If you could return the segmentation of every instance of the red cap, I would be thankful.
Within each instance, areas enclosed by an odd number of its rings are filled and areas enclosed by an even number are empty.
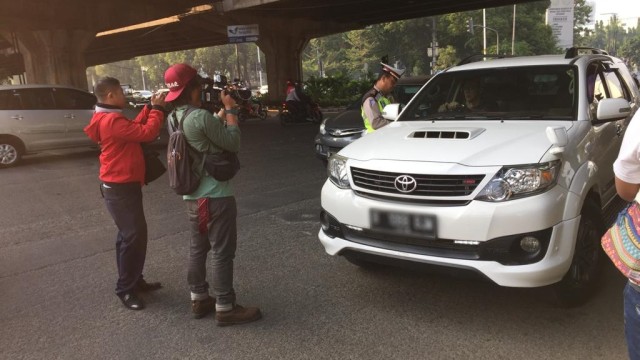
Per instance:
[[[194,78],[197,74],[196,70],[190,66],[186,64],[175,64],[168,68],[165,72],[164,77],[166,87],[170,90],[166,97],[164,101],[172,101],[179,97],[188,82]]]

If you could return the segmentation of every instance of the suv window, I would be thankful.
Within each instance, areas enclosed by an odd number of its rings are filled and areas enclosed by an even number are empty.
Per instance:
[[[22,105],[22,109],[29,110],[48,110],[55,109],[54,101],[52,92],[50,88],[33,88],[31,89],[19,89],[15,90],[15,93],[18,94]]]
[[[521,119],[535,119],[550,118],[572,120],[576,118],[577,98],[576,67],[569,65],[555,65],[553,66],[528,66],[466,71],[455,71],[442,73],[433,78],[410,106],[403,114],[400,120],[421,120],[430,119],[449,120],[498,118]]]
[[[0,91],[0,110],[18,110],[22,109],[19,96],[18,94],[11,90],[7,90],[3,91]]]
[[[92,109],[96,103],[96,98],[91,94],[76,90],[70,89],[58,88],[54,88],[53,91],[57,109]]]
[[[604,74],[610,93],[610,98],[624,98],[628,100],[631,100],[630,96],[627,90],[621,81],[617,73],[614,69],[608,69],[610,70],[605,70]]]

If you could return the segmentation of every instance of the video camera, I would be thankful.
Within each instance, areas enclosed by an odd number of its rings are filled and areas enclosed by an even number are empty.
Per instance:
[[[239,105],[251,99],[251,90],[242,87],[238,84],[229,84],[226,76],[219,74],[215,74],[213,78],[202,78],[202,87],[201,100],[203,105],[202,107],[214,113],[219,111],[223,106],[223,105],[220,99],[220,95],[222,91],[229,94]]]

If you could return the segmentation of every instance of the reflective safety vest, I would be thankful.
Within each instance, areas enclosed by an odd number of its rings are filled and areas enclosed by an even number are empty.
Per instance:
[[[364,103],[368,98],[372,97],[376,100],[380,113],[382,113],[383,108],[392,102],[389,99],[379,93],[379,91],[373,88],[364,95],[362,99],[361,112],[361,116],[362,116],[367,133],[371,133],[375,130],[372,125],[372,119],[368,119],[365,113],[364,108]]]

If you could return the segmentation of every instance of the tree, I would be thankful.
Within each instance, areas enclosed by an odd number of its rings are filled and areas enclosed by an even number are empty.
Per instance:
[[[574,45],[579,46],[587,46],[587,41],[588,41],[591,30],[586,26],[592,19],[589,18],[592,10],[591,6],[587,5],[585,0],[574,0]]]
[[[640,65],[640,34],[636,34],[635,38],[628,39],[620,49],[619,54],[634,66],[639,69]]]

